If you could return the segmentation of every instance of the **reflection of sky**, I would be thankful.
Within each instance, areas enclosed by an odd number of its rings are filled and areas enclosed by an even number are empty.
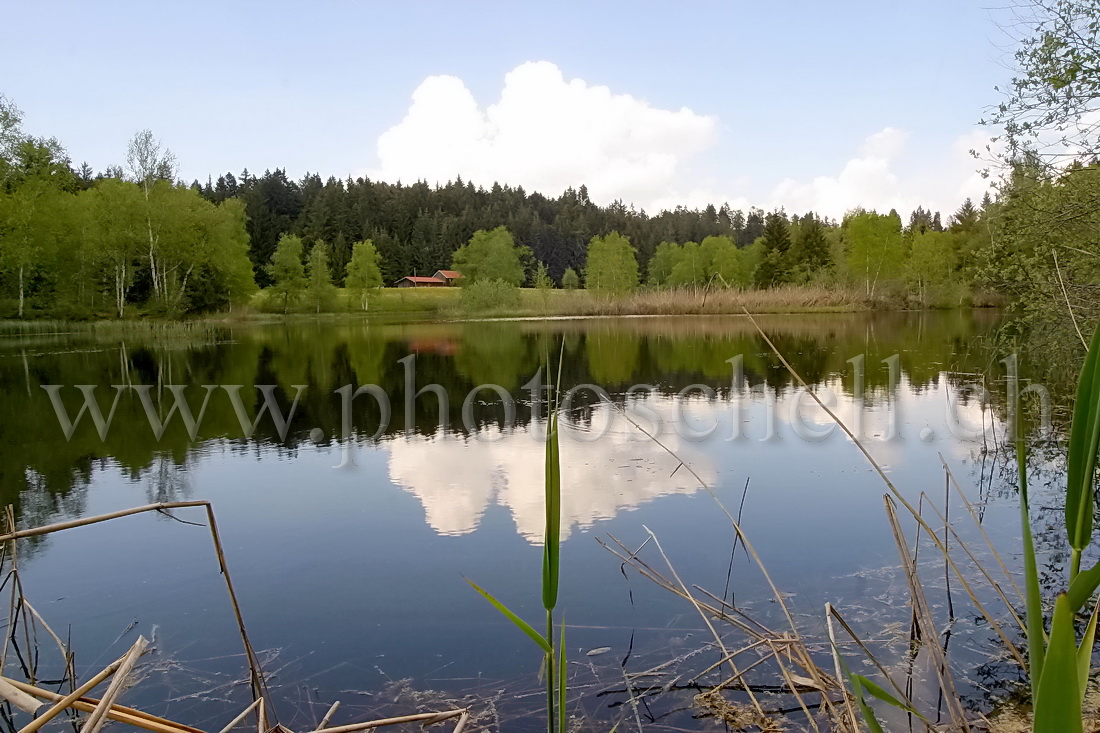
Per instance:
[[[597,406],[583,423],[565,425],[561,439],[563,536],[577,528],[584,529],[662,496],[694,493],[702,488],[687,470],[676,470],[679,461],[638,429],[638,424],[656,436],[713,488],[721,488],[723,469],[785,483],[783,467],[824,477],[868,467],[839,428],[826,432],[834,422],[807,394],[788,389],[763,395],[759,390],[733,402],[698,395],[679,398],[653,393],[628,399],[626,414],[605,404]],[[387,442],[390,481],[417,497],[424,508],[426,522],[440,535],[460,535],[473,532],[491,505],[507,509],[519,534],[532,543],[541,543],[544,520],[544,445],[540,439],[545,425],[537,424],[502,432],[492,427],[471,438],[451,434],[397,439]],[[881,393],[862,404],[842,392],[839,380],[822,385],[817,392],[835,414],[862,439],[871,454],[892,474],[909,475],[922,484],[940,469],[938,452],[950,462],[966,461],[980,445],[984,413],[978,401],[959,405],[943,377],[937,384],[918,393],[903,379],[890,399]],[[824,484],[804,483],[803,491],[826,489]]]

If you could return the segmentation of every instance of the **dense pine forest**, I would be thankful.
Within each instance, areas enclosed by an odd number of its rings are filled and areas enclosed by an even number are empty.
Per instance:
[[[592,202],[584,185],[553,197],[500,183],[485,188],[459,178],[442,185],[328,178],[312,173],[294,181],[279,167],[257,175],[246,170],[188,184],[177,180],[174,155],[147,131],[136,134],[125,152],[125,165],[94,173],[87,165],[74,166],[60,142],[24,132],[16,105],[4,98],[0,112],[0,316],[74,318],[215,312],[251,302],[256,289],[279,285],[280,271],[343,287],[357,242],[369,242],[383,284],[453,266],[475,234],[504,227],[520,268],[511,285],[588,288],[618,293],[638,288],[756,288],[808,284],[854,290],[871,301],[915,307],[968,305],[976,291],[999,288],[995,236],[1011,186],[977,204],[967,200],[947,216],[920,208],[903,217],[899,212],[849,211],[839,220],[808,212],[736,210],[725,204],[648,213],[620,201],[604,206]],[[588,255],[596,243],[627,254],[625,271],[611,278]],[[279,243],[290,238],[294,246],[279,262]]]

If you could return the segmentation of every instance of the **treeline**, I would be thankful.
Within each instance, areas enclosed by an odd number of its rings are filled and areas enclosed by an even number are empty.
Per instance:
[[[620,292],[636,288],[765,287],[807,283],[860,288],[870,299],[889,297],[920,305],[958,305],[977,283],[976,253],[989,246],[991,201],[976,207],[968,200],[944,225],[939,214],[919,208],[904,223],[899,214],[852,211],[839,221],[811,213],[733,209],[727,205],[646,213],[618,201],[603,207],[592,202],[584,185],[553,198],[498,183],[487,189],[459,179],[440,186],[306,176],[294,182],[279,168],[256,177],[247,171],[185,185],[175,180],[175,158],[146,131],[135,136],[127,151],[126,164],[95,175],[86,164],[74,169],[58,141],[33,137],[21,131],[19,110],[0,96],[0,317],[125,315],[130,311],[170,315],[218,310],[248,301],[256,288],[274,286],[286,309],[291,291],[306,290],[311,311],[333,303],[331,286],[352,285],[366,306],[366,288],[453,266],[478,231],[506,230],[520,257],[517,284],[545,287],[583,287]],[[590,246],[595,243],[629,254],[635,264],[625,276],[590,260]],[[357,243],[364,253],[351,267]]]
[[[727,286],[744,288],[807,283],[859,285],[871,296],[902,294],[926,304],[956,304],[975,284],[974,253],[988,244],[988,198],[976,207],[969,199],[943,224],[940,213],[917,208],[905,223],[895,210],[883,215],[856,209],[839,221],[813,213],[795,214],[751,208],[746,212],[724,205],[693,209],[680,207],[651,216],[619,202],[602,207],[590,201],[586,188],[568,189],[555,199],[498,183],[488,190],[458,179],[441,186],[379,182],[363,178],[343,180],[308,175],[296,183],[279,170],[258,176],[228,174],[192,187],[215,204],[239,197],[248,215],[252,258],[258,282],[265,287],[273,281],[265,265],[270,262],[282,235],[290,233],[307,242],[325,242],[335,284],[342,285],[355,241],[370,240],[379,254],[382,277],[387,286],[407,275],[427,275],[454,264],[454,254],[479,232],[505,227],[521,250],[522,284],[535,286],[541,265],[555,285],[569,287],[574,273],[586,282],[589,243],[595,238],[617,233],[628,239],[638,264],[639,284],[657,287]]]
[[[149,311],[171,314],[219,309],[251,297],[256,288],[248,255],[248,236],[244,206],[239,200],[213,205],[190,188],[172,183],[173,160],[148,133],[139,133],[130,144],[127,159],[131,173],[125,181],[121,170],[94,177],[86,166],[74,171],[57,140],[30,137],[21,132],[19,112],[0,97],[0,284],[6,295],[0,315],[24,318],[39,314],[75,318],[96,314],[125,315],[129,303],[142,303]]]

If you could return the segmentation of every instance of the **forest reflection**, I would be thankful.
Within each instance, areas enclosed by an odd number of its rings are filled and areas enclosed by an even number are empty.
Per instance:
[[[596,384],[606,390],[613,405],[602,404],[590,390],[578,391],[569,420],[576,431],[592,430],[640,398],[673,424],[684,419],[719,425],[716,435],[724,440],[734,428],[729,410],[733,357],[742,355],[745,380],[773,397],[781,417],[793,389],[791,378],[747,320],[739,317],[672,317],[591,320],[383,324],[360,321],[298,321],[265,325],[211,325],[182,338],[96,335],[93,331],[9,338],[0,343],[0,383],[6,402],[0,421],[0,493],[27,524],[82,514],[87,488],[96,472],[110,468],[146,485],[149,501],[169,500],[194,490],[183,470],[213,449],[261,459],[268,452],[289,454],[318,442],[335,445],[344,433],[338,387],[376,384],[392,399],[392,416],[380,430],[380,410],[364,396],[354,402],[351,426],[355,450],[387,449],[390,479],[423,502],[431,526],[444,535],[471,532],[489,504],[507,506],[521,535],[533,539],[541,532],[539,415],[525,386],[542,365],[563,353],[562,385]],[[1002,317],[993,311],[761,317],[760,323],[809,385],[830,387],[848,410],[896,400],[900,389],[910,398],[946,388],[960,390],[991,364],[987,339]],[[673,474],[677,462],[621,420],[599,442],[566,441],[562,456],[578,486],[600,486],[602,490],[572,494],[564,506],[570,526],[581,527],[658,495],[697,491],[699,485],[687,475]],[[62,385],[69,414],[75,416],[81,403],[74,385],[95,385],[106,415],[115,385],[151,385],[162,418],[172,403],[166,385],[186,385],[189,404],[198,415],[205,385],[240,385],[248,418],[253,421],[263,404],[253,385],[272,384],[279,402],[288,409],[298,385],[307,385],[284,439],[266,415],[249,439],[223,392],[214,392],[193,441],[176,415],[158,441],[136,394],[122,395],[105,441],[86,417],[67,441],[43,385]],[[433,393],[417,398],[409,415],[404,409],[405,357],[415,354],[415,387],[438,383],[450,398],[443,416]],[[475,431],[463,425],[462,400],[482,384],[500,385],[516,399],[514,425],[492,392],[482,391],[474,401]],[[715,451],[674,437],[706,480]],[[850,361],[862,354],[867,365],[861,398]],[[677,396],[689,384],[713,389],[713,398]],[[894,385],[884,359],[899,354],[900,385]],[[653,385],[644,398],[626,394],[629,387]],[[762,418],[757,415],[745,433],[752,438]]]

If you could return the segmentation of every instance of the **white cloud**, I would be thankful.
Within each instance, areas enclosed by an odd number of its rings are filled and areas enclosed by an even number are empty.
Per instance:
[[[369,175],[385,180],[424,180],[442,183],[459,175],[484,186],[499,181],[554,195],[568,187],[586,184],[592,199],[605,203],[617,198],[646,207],[673,194],[684,162],[712,145],[718,120],[683,108],[675,111],[655,108],[642,100],[576,79],[566,80],[557,66],[547,61],[522,64],[507,74],[499,101],[483,109],[461,80],[452,76],[429,76],[414,92],[411,106],[405,118],[378,139],[379,168]]]
[[[790,212],[814,211],[839,218],[845,212],[858,206],[884,213],[893,208],[904,216],[918,206],[941,212],[945,222],[967,196],[978,202],[990,184],[977,172],[980,163],[971,156],[970,150],[982,147],[988,136],[983,130],[976,130],[958,137],[944,155],[908,155],[908,132],[892,127],[888,127],[867,137],[856,157],[851,158],[836,176],[818,176],[807,183],[785,178],[771,193],[771,206],[784,206]]]
[[[959,136],[946,150],[914,150],[909,132],[890,126],[868,136],[838,173],[788,178],[773,186],[733,163],[719,164],[722,150],[716,150],[718,119],[685,109],[659,109],[638,98],[577,79],[566,79],[557,65],[542,61],[525,63],[508,72],[498,101],[483,107],[459,77],[428,76],[415,91],[405,118],[378,137],[379,168],[364,172],[376,179],[443,183],[458,176],[484,186],[500,181],[555,196],[568,187],[587,186],[592,200],[605,204],[617,198],[652,213],[680,205],[696,208],[727,201],[735,209],[784,207],[788,212],[814,211],[838,218],[856,205],[885,212],[894,207],[904,216],[918,205],[941,211],[946,220],[966,196],[979,200],[989,184],[975,172],[979,164],[968,152],[985,145],[988,132],[978,129]],[[713,154],[696,166],[707,170],[688,170],[688,166],[703,150]]]

